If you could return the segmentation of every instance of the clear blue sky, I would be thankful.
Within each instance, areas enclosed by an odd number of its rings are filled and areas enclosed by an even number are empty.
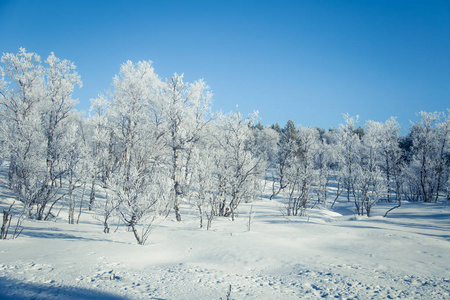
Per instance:
[[[152,60],[156,73],[165,79],[175,72],[184,74],[187,81],[204,78],[214,93],[214,110],[231,111],[238,104],[241,112],[248,113],[258,109],[263,125],[278,122],[282,126],[290,119],[302,126],[336,127],[342,120],[342,113],[360,114],[361,126],[367,120],[384,121],[391,116],[396,116],[403,127],[409,128],[409,120],[417,120],[415,114],[420,111],[444,111],[450,107],[450,1],[379,0],[360,1],[143,1],[0,1],[0,52],[17,52],[20,46],[45,58],[53,51],[57,57],[71,60],[75,63],[84,85],[73,94],[80,102],[78,110],[88,110],[89,99],[110,88],[113,76],[118,73],[121,64],[126,61]]]

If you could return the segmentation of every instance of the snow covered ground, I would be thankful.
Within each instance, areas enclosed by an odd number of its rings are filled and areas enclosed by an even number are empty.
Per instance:
[[[176,222],[172,215],[155,227],[145,247],[137,245],[131,232],[120,229],[116,232],[104,235],[101,223],[89,213],[82,214],[80,225],[68,225],[63,210],[58,219],[51,221],[25,221],[23,234],[16,240],[0,241],[0,299],[227,299],[227,293],[230,299],[387,299],[450,299],[450,208],[445,204],[405,203],[402,207],[391,212],[386,219],[380,216],[391,206],[385,203],[377,205],[372,218],[355,217],[351,203],[342,198],[333,211],[325,209],[311,209],[303,217],[288,217],[281,215],[284,207],[280,199],[271,201],[265,199],[251,204],[241,204],[239,218],[234,222],[222,217],[215,220],[210,231],[199,229],[196,209],[184,206],[182,222]],[[247,231],[248,212],[252,204],[254,214],[251,231]],[[9,201],[3,188],[0,200],[3,209]]]

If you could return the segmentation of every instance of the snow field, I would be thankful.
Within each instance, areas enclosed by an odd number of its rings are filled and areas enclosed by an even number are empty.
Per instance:
[[[280,214],[281,202],[263,200],[252,204],[255,213],[250,233],[246,226],[249,204],[242,204],[240,215],[234,223],[224,217],[215,220],[210,231],[198,229],[198,221],[194,211],[185,206],[182,223],[176,222],[170,217],[156,226],[146,246],[136,245],[132,234],[121,229],[108,235],[102,233],[102,225],[87,213],[82,216],[82,225],[67,225],[64,219],[46,222],[26,220],[24,233],[16,240],[2,241],[0,251],[0,294],[11,299],[31,298],[38,299],[121,299],[225,299],[231,284],[231,299],[387,299],[445,299],[450,297],[450,276],[448,262],[450,257],[449,230],[450,210],[444,204],[428,205],[421,203],[407,203],[388,217],[359,218],[322,209],[309,210],[305,217],[285,217]],[[350,204],[341,201],[335,211],[350,211]],[[376,211],[380,216],[388,204],[380,204]]]

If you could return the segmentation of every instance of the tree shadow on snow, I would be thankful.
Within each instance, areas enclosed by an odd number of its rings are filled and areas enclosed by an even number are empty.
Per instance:
[[[358,229],[372,229],[379,230],[387,232],[402,232],[442,239],[450,242],[450,235],[446,234],[448,231],[446,228],[438,226],[415,224],[409,223],[395,222],[395,223],[385,219],[381,220],[377,220],[369,220],[372,224],[357,223],[351,224],[343,224],[337,225],[338,227]],[[427,230],[431,230],[440,232],[442,233],[422,232]],[[419,230],[413,230],[417,228]],[[386,226],[379,226],[384,225]]]
[[[78,235],[74,235],[63,231],[56,228],[47,229],[28,227],[26,228],[21,235],[34,238],[55,239],[63,239],[67,240],[80,241],[80,240],[84,241],[107,242],[115,243],[128,244],[125,242],[115,241],[111,239],[103,238],[99,238],[85,237]],[[79,234],[80,232],[73,230],[73,232]]]
[[[122,300],[127,298],[117,295],[92,289],[70,286],[62,286],[48,285],[26,282],[0,277],[0,299],[17,299],[21,300],[28,299],[105,299]]]

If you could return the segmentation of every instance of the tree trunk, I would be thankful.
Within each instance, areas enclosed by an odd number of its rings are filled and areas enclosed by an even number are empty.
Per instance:
[[[75,222],[74,218],[75,208],[75,203],[73,197],[73,172],[70,172],[69,187],[69,192],[68,190],[69,198],[69,224],[74,224]]]
[[[89,207],[89,211],[91,211],[92,210],[95,199],[96,192],[95,189],[95,179],[93,179],[92,182],[90,196]]]
[[[108,218],[109,217],[105,216],[103,224],[104,226],[104,230],[103,230],[105,234],[109,234],[110,230],[110,228],[108,224]]]
[[[176,219],[177,221],[181,221],[180,204],[180,200],[182,192],[179,184],[177,175],[178,163],[178,151],[175,147],[173,150],[173,176],[172,176],[174,184],[174,208]]]
[[[390,170],[389,161],[386,154],[386,171],[387,189],[387,197],[388,203],[391,203],[391,199],[390,195],[391,189],[391,180],[390,175],[391,171]]]
[[[443,172],[444,158],[444,150],[446,142],[446,141],[445,137],[444,140],[441,147],[440,146],[439,165],[436,173],[437,177],[437,181],[436,194],[434,201],[436,203],[437,203],[439,196],[439,192],[441,188],[441,184]]]
[[[393,207],[386,211],[386,212],[383,217],[385,217],[389,214],[388,213],[397,208],[401,207],[401,199],[398,199],[398,205]]]
[[[200,220],[200,228],[203,228],[203,214],[202,205],[198,205]]]
[[[9,229],[12,218],[11,210],[15,202],[16,201],[14,201],[9,208],[8,211],[4,210],[3,211],[3,220],[1,230],[0,239],[6,239]]]
[[[82,212],[83,203],[85,192],[86,186],[86,182],[84,182],[83,186],[83,190],[80,202],[79,210],[77,218],[76,224],[79,224],[80,219]]]
[[[133,216],[131,222],[130,221],[130,226],[137,241],[139,245],[143,245],[144,244],[144,240],[140,237],[136,227],[136,220],[135,216]]]

